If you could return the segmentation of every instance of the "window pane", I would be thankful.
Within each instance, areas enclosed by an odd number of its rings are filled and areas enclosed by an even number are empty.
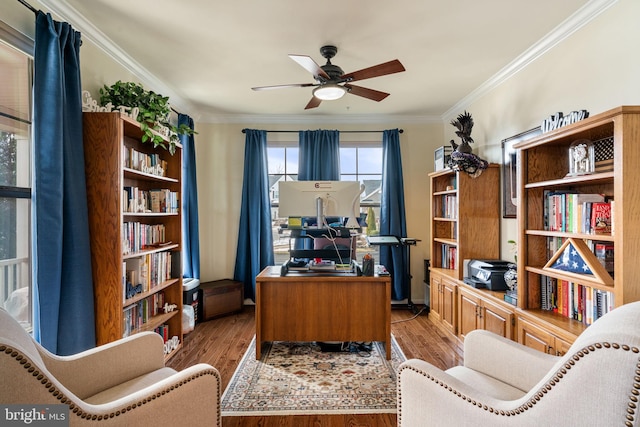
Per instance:
[[[356,160],[357,156],[357,149],[348,147],[346,148],[340,148],[340,170],[341,174],[353,174],[357,173],[357,164]]]
[[[299,151],[298,147],[286,147],[286,171],[287,175],[291,175],[295,176],[295,180],[297,180],[298,169],[298,165],[299,159],[298,160]]]
[[[0,68],[3,72],[0,75],[0,111],[3,116],[13,117],[26,122],[30,122],[30,89],[31,75],[30,58],[23,53],[7,45],[0,41]]]
[[[366,147],[358,149],[358,174],[382,174],[382,148],[374,147]]]
[[[268,147],[267,150],[268,174],[284,174],[285,170],[285,147]]]
[[[19,187],[30,187],[30,143],[26,134],[21,135],[8,131],[0,122],[0,185],[4,186]]]
[[[26,51],[17,50],[0,40],[0,184],[2,188],[0,195],[0,306],[4,308],[28,330],[31,330],[31,268],[30,264],[31,244],[31,138],[30,138],[32,67],[31,57],[24,52],[33,50],[33,41],[0,22],[0,35]]]
[[[30,264],[29,260],[30,246],[30,209],[31,203],[29,199],[0,198],[0,305],[5,307],[16,319],[30,325],[30,298],[29,294],[30,274]]]

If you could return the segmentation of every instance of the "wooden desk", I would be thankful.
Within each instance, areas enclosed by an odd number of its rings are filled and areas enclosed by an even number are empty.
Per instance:
[[[291,273],[284,277],[280,276],[280,266],[271,266],[264,269],[256,278],[256,358],[260,359],[262,342],[267,341],[378,341],[386,343],[386,358],[391,359],[391,281],[389,276],[381,276],[367,277],[341,273],[334,275],[307,273]]]

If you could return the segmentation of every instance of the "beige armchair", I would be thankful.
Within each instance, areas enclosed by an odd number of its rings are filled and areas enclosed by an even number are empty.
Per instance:
[[[520,427],[545,425],[572,426],[639,426],[640,370],[640,301],[621,306],[599,319],[582,333],[563,357],[550,356],[483,330],[477,330],[467,335],[464,344],[464,365],[443,371],[423,361],[413,359],[401,364],[398,375],[398,425],[402,427],[445,426],[516,426]]]
[[[163,341],[158,334],[151,332],[140,333],[72,356],[59,356],[53,355],[33,340],[29,334],[4,310],[0,308],[0,404],[68,404],[70,426],[177,426],[181,425],[220,426],[220,375],[216,369],[206,364],[198,364],[179,372],[164,366]]]

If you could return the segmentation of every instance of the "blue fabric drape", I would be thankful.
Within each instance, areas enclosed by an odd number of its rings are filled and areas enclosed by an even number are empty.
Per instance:
[[[247,129],[245,146],[243,186],[237,251],[235,264],[234,279],[244,283],[244,296],[255,300],[255,278],[266,266],[274,264],[273,242],[267,161],[267,147],[266,130],[251,130]]]
[[[404,192],[401,155],[399,133],[398,129],[384,130],[382,143],[383,151],[383,161],[380,217],[380,235],[392,235],[400,238],[407,237],[406,230]],[[386,267],[392,278],[392,300],[402,300],[407,297],[410,284],[406,272],[408,260],[408,255],[405,247],[385,246],[380,246],[380,263]]]
[[[182,180],[182,223],[183,249],[182,253],[183,261],[183,277],[188,278],[200,278],[199,224],[198,211],[197,184],[195,146],[195,140],[194,135],[187,135],[181,134],[180,140],[183,147]],[[187,115],[182,114],[178,114],[178,125],[186,125],[193,130],[194,126],[193,119]]]
[[[306,131],[299,131],[299,154],[298,177],[298,181],[313,180],[340,180],[339,130],[318,130],[314,131],[308,130]]]
[[[92,278],[84,164],[81,88],[79,55],[80,35],[67,23],[55,22],[50,15],[39,11],[36,18],[34,96],[34,251],[34,335],[48,351],[62,355],[73,354],[95,346],[95,327]]]

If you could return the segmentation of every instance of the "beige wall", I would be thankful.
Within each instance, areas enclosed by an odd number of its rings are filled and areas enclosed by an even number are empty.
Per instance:
[[[272,130],[328,129],[351,130],[379,130],[399,127],[404,130],[400,137],[404,176],[408,236],[423,240],[416,246],[411,248],[412,296],[413,301],[423,301],[423,259],[429,258],[428,193],[427,174],[433,170],[433,153],[436,147],[441,146],[442,124],[438,123],[408,124],[400,125],[393,123],[339,125],[315,123],[290,125],[258,124],[211,124],[199,123],[197,127],[196,147],[200,228],[201,277],[204,281],[232,277],[234,269],[242,188],[244,152],[244,134],[240,131],[244,128]],[[381,134],[367,133],[365,137],[381,139]],[[354,138],[351,134],[344,138]]]
[[[554,113],[585,109],[593,115],[621,105],[640,105],[640,27],[637,22],[640,15],[640,0],[620,0],[614,5],[542,56],[499,86],[479,99],[464,107],[473,114],[475,124],[472,135],[479,144],[478,151],[483,157],[492,162],[501,162],[501,140],[537,126],[545,118]],[[502,259],[513,259],[507,240],[517,238],[517,220],[504,218],[501,225]],[[445,125],[445,140],[453,138],[453,126]],[[452,118],[447,117],[445,123]]]
[[[465,109],[473,114],[475,125],[472,136],[475,140],[474,151],[491,162],[501,162],[500,141],[537,125],[551,113],[585,109],[594,114],[619,105],[640,103],[640,27],[636,24],[640,13],[640,0],[619,0],[616,4],[512,77],[479,99],[472,99],[452,115],[457,115]],[[234,267],[243,171],[244,139],[241,128],[288,130],[328,128],[367,130],[402,127],[401,143],[404,174],[408,235],[422,240],[411,252],[414,302],[423,300],[422,260],[429,257],[429,236],[427,216],[429,211],[427,174],[433,170],[433,150],[455,137],[453,127],[448,124],[452,117],[445,117],[442,123],[388,123],[341,125],[316,123],[289,125],[285,124],[224,124],[196,123],[196,142],[201,244],[201,275],[203,280],[213,280],[232,276]],[[83,88],[88,89],[97,98],[99,86],[117,81],[140,81],[136,76],[85,39],[81,52]],[[33,38],[33,14],[16,1],[3,1],[0,7],[0,19]],[[516,220],[502,220],[502,258],[511,257],[505,240],[516,237]],[[30,4],[39,9],[39,3],[34,0]]]

